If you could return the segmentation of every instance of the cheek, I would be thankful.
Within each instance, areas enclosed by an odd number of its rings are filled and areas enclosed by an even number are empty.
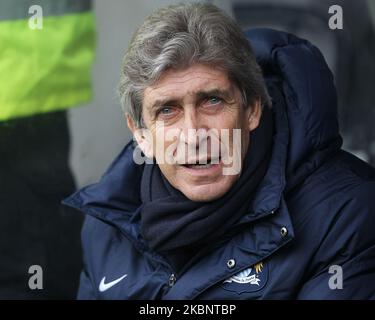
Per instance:
[[[153,140],[154,154],[156,161],[159,165],[167,164],[168,165],[174,164],[174,158],[177,147],[178,139],[180,133],[180,129],[172,128],[159,127],[154,130],[153,135]]]
[[[245,113],[240,111],[242,110],[237,106],[235,106],[231,108],[228,108],[222,113],[213,119],[210,119],[211,127],[222,128],[231,129],[238,128],[242,128],[244,125]]]
[[[237,117],[236,117],[231,113],[227,112],[222,114],[221,115],[216,117],[217,118],[210,122],[213,124],[210,126],[214,127],[215,126],[217,128],[224,128],[231,129],[236,127],[237,121]]]
[[[165,177],[169,182],[173,184],[174,180],[175,180],[176,172],[176,166],[165,163],[161,164],[158,164],[159,167],[161,171]]]

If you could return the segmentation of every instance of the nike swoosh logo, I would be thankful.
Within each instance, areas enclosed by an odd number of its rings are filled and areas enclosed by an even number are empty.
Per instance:
[[[121,281],[126,277],[127,277],[127,274],[126,274],[121,277],[108,283],[105,283],[105,281],[106,277],[103,277],[100,283],[99,287],[99,291],[102,292],[103,292],[109,289],[113,286],[120,282]]]

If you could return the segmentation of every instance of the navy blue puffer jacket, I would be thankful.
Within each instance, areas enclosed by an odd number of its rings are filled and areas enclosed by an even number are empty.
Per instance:
[[[319,50],[308,42],[288,34],[267,29],[256,29],[246,33],[264,73],[272,100],[275,123],[275,141],[269,168],[257,191],[251,210],[240,220],[250,222],[249,227],[225,242],[212,244],[212,250],[189,263],[181,274],[176,274],[165,259],[150,249],[140,234],[140,179],[143,169],[132,161],[133,146],[130,142],[114,161],[98,183],[84,188],[65,200],[66,204],[82,210],[87,216],[82,232],[85,268],[82,273],[78,298],[83,299],[333,299],[375,299],[375,169],[341,149],[341,138],[338,130],[335,89],[332,76]]]

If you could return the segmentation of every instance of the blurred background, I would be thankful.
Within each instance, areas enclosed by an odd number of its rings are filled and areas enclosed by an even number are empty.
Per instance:
[[[74,298],[81,264],[79,233],[82,221],[81,214],[60,207],[60,200],[78,188],[97,181],[131,137],[125,122],[116,93],[122,58],[134,31],[150,13],[158,7],[178,2],[163,0],[75,0],[52,0],[33,1],[23,0],[0,0],[0,219],[0,298],[6,299],[53,298]],[[339,98],[339,120],[345,148],[375,166],[375,1],[359,0],[355,1],[345,0],[213,0],[208,2],[217,5],[237,20],[243,29],[258,27],[269,27],[290,32],[310,41],[321,50],[334,74]],[[70,31],[70,36],[76,38],[74,44],[61,49],[60,54],[68,58],[63,70],[81,70],[79,84],[67,77],[67,90],[61,89],[61,101],[70,101],[55,107],[48,101],[49,108],[34,108],[34,112],[6,111],[7,77],[14,74],[15,67],[10,63],[11,57],[17,57],[14,40],[17,28],[12,24],[24,21],[32,15],[22,9],[32,5],[40,5],[48,17],[60,17],[74,16],[77,20]],[[45,284],[43,290],[30,290],[28,283],[30,276],[28,269],[31,264],[41,265],[45,271]],[[343,30],[331,30],[328,25],[329,15],[328,10],[332,4],[339,4],[343,10]],[[59,36],[62,30],[54,26],[55,34],[50,35],[54,48],[67,39]],[[18,61],[17,66],[24,71],[24,77],[33,77],[33,70],[20,66]],[[75,101],[68,85],[81,88],[84,94],[75,93]],[[77,53],[77,61],[69,61],[69,55]],[[48,60],[48,56],[38,60],[42,67]],[[29,49],[22,43],[25,57],[29,54]],[[49,79],[46,88],[51,85],[59,86]],[[70,9],[64,12],[63,4]],[[62,271],[67,276],[57,276]],[[31,66],[36,62],[35,56]]]

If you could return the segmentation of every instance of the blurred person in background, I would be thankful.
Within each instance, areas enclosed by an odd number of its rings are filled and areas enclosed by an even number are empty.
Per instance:
[[[82,221],[80,215],[60,204],[61,200],[75,189],[73,177],[68,164],[69,154],[69,133],[66,110],[90,100],[92,96],[91,83],[91,70],[94,54],[94,22],[90,0],[42,0],[38,1],[24,0],[0,0],[0,295],[0,299],[65,298],[74,298],[78,283],[78,276],[82,265],[79,233]],[[29,287],[29,281],[35,271],[29,272],[29,268],[35,265],[40,266],[42,271],[42,289]]]

